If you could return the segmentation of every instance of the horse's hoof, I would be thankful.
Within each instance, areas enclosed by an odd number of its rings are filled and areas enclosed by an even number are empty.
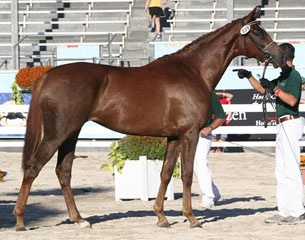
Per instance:
[[[87,221],[84,220],[84,221],[77,223],[80,228],[88,229],[92,229],[91,224]]]
[[[165,228],[169,228],[170,226],[167,220],[163,220],[165,221],[158,221],[157,226],[160,227]]]
[[[27,230],[24,226],[22,227],[17,227],[16,225],[15,230],[18,232],[23,231],[27,231]]]
[[[200,222],[194,222],[196,223],[192,223],[190,224],[190,228],[202,228],[202,226]]]

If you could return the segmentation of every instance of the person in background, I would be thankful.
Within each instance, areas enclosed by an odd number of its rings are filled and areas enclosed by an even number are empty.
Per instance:
[[[221,104],[231,104],[231,101],[234,96],[233,94],[224,92],[216,92],[216,94],[219,98]],[[223,142],[227,140],[228,136],[227,134],[217,134],[212,138],[212,142]],[[220,152],[218,153],[224,152],[224,148],[222,147],[212,147],[211,149],[211,153]],[[223,126],[224,126],[228,123],[224,122]]]
[[[199,185],[202,193],[202,201],[200,205],[203,208],[210,208],[214,207],[217,202],[221,197],[221,196],[217,187],[212,180],[212,176],[211,171],[208,165],[208,161],[211,145],[212,136],[211,135],[212,131],[223,124],[225,120],[225,114],[218,97],[215,93],[212,93],[211,105],[211,109],[206,126],[206,127],[201,130],[195,154],[194,165],[194,172],[198,180]]]
[[[287,61],[286,66],[282,67],[282,71],[279,77],[271,81],[264,79],[257,80],[253,76],[251,72],[244,69],[237,69],[232,71],[238,71],[239,78],[247,78],[254,89],[258,92],[263,94],[267,89],[276,96],[276,111],[277,121],[276,140],[275,173],[277,185],[276,188],[276,194],[278,213],[271,217],[265,219],[265,223],[276,223],[282,225],[292,225],[305,223],[305,217],[304,198],[302,178],[299,167],[300,163],[300,146],[299,141],[302,137],[303,127],[302,121],[299,114],[299,106],[301,95],[302,78],[298,71],[296,71],[293,65],[293,61],[295,53],[294,47],[289,43],[284,43],[279,46],[284,51]]]
[[[164,15],[162,7],[162,5],[166,5],[167,4],[167,0],[164,0],[162,3],[162,0],[146,0],[145,8],[145,12],[149,11],[149,16],[150,18],[149,23],[149,27],[152,27],[152,22],[154,21],[157,34],[157,38],[161,38],[161,24],[160,17]]]

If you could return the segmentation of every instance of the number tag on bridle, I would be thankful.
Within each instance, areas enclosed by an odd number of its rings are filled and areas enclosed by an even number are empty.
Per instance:
[[[245,35],[250,32],[251,28],[250,25],[246,25],[242,27],[240,31],[241,36],[242,35]]]

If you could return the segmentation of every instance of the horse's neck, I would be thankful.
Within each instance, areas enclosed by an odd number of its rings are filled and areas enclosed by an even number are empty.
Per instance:
[[[214,89],[232,60],[235,56],[243,54],[235,51],[236,47],[240,40],[239,29],[236,29],[235,24],[231,23],[225,26],[220,30],[216,31],[206,38],[204,38],[195,45],[190,52],[190,55],[193,54],[193,59],[196,61],[191,61],[196,64],[200,70],[201,77],[212,90]]]

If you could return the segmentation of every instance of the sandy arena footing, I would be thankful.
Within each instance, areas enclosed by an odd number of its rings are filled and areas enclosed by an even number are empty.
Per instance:
[[[0,184],[0,238],[8,240],[15,239],[109,239],[113,240],[132,239],[173,239],[177,240],[196,239],[243,239],[267,239],[304,239],[304,231],[305,225],[285,226],[264,223],[264,219],[276,213],[274,166],[274,157],[253,153],[233,153],[211,154],[210,161],[213,178],[221,192],[222,198],[217,206],[210,210],[202,210],[199,206],[201,198],[197,180],[194,176],[192,192],[193,209],[197,218],[202,224],[202,228],[190,229],[189,224],[185,217],[181,215],[182,199],[182,184],[180,179],[174,179],[175,200],[165,201],[165,213],[172,227],[165,229],[156,227],[157,218],[153,211],[154,200],[148,201],[135,200],[119,201],[114,201],[114,180],[111,172],[106,172],[100,169],[101,165],[106,162],[107,153],[77,153],[77,155],[85,155],[89,158],[77,158],[74,163],[72,185],[75,196],[76,203],[80,212],[92,225],[92,229],[83,229],[69,221],[65,204],[54,169],[56,162],[55,157],[46,165],[33,185],[27,206],[25,221],[28,231],[17,233],[14,229],[15,220],[12,212],[15,205],[22,177],[21,162],[21,153],[13,153],[1,152],[0,163],[0,169],[7,172],[5,179]]]

